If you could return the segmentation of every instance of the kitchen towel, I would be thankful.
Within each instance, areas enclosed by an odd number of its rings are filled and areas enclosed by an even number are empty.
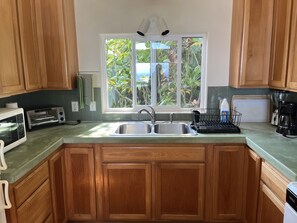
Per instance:
[[[93,102],[93,87],[92,74],[79,74],[78,77],[78,83],[79,97],[80,109],[84,109],[84,106],[87,105],[89,106],[91,102],[92,100]]]

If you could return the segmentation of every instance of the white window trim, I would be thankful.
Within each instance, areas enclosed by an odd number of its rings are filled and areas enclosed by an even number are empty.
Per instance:
[[[106,59],[105,44],[105,39],[120,38],[129,38],[132,40],[133,44],[137,41],[152,41],[169,40],[173,40],[178,41],[178,45],[183,37],[203,37],[203,48],[202,52],[201,73],[200,99],[200,108],[206,108],[207,100],[207,60],[208,38],[208,33],[202,34],[188,34],[170,35],[165,37],[157,35],[150,35],[143,37],[139,36],[136,34],[99,34],[101,49],[100,55],[101,57],[101,82],[102,84],[101,89],[102,113],[130,113],[137,112],[141,108],[146,107],[145,105],[141,106],[136,106],[134,103],[135,100],[133,99],[133,108],[108,108],[108,91],[106,69],[105,63]],[[155,107],[156,112],[166,113],[171,112],[182,113],[191,111],[194,108],[181,108],[178,106],[167,106],[161,107]],[[181,80],[181,63],[178,63],[177,85],[180,86]],[[132,69],[132,80],[133,94],[135,94],[136,89],[134,88],[135,84],[134,81],[135,64],[133,64]],[[135,55],[135,51],[133,47],[132,57],[134,62]],[[181,50],[178,46],[178,55],[181,59]],[[180,105],[180,97],[177,97],[177,104]],[[180,87],[179,87],[177,91],[178,95],[180,95]]]

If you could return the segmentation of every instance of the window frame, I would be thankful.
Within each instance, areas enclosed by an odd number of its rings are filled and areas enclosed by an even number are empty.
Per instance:
[[[207,100],[207,60],[208,38],[208,34],[205,33],[201,34],[181,34],[165,36],[154,35],[150,35],[142,37],[136,34],[100,34],[100,43],[101,69],[101,89],[102,113],[132,113],[136,112],[141,108],[145,107],[146,105],[135,105],[136,99],[136,82],[135,78],[136,64],[136,54],[135,47],[132,48],[132,59],[133,63],[131,69],[132,74],[131,76],[131,80],[133,95],[133,108],[109,108],[108,105],[109,104],[108,97],[108,88],[106,62],[106,53],[105,42],[107,39],[120,38],[129,38],[132,42],[133,47],[137,41],[177,41],[177,47],[178,57],[180,61],[182,54],[182,49],[181,44],[182,38],[191,37],[189,38],[200,37],[204,38],[203,39],[201,61],[201,74],[200,97],[200,108],[206,108]],[[193,108],[180,108],[181,102],[180,96],[181,84],[181,61],[177,65],[177,106],[154,106],[154,108],[157,112],[166,113],[171,112],[182,113],[191,111]]]

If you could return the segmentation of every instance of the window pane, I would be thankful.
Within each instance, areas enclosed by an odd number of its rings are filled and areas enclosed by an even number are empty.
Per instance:
[[[177,105],[177,81],[176,83],[177,77],[177,60],[178,62],[177,53],[177,41],[161,41],[152,43],[153,55],[152,71],[156,78],[157,96],[157,105],[167,106],[170,105]]]
[[[150,42],[136,42],[135,48],[136,48],[136,78],[137,100],[137,105],[150,105],[151,103],[151,83],[152,79],[151,74],[151,46]]]
[[[131,79],[132,63],[132,41],[129,39],[107,39],[106,42],[106,64],[108,87],[108,97],[109,105],[108,103],[109,108],[132,108],[133,104],[132,95],[132,83]]]
[[[181,107],[200,107],[200,95],[201,73],[202,45],[203,41],[203,37],[188,38],[190,37],[183,37],[182,40],[182,63],[181,86]]]

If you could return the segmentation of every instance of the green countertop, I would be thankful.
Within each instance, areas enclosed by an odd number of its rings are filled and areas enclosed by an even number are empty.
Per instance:
[[[11,183],[15,182],[35,167],[39,163],[50,155],[64,143],[245,143],[264,159],[266,160],[288,178],[293,181],[297,181],[297,139],[288,139],[275,132],[275,128],[267,123],[241,123],[241,134],[205,134],[178,136],[167,135],[157,136],[115,136],[113,133],[119,123],[82,123],[78,125],[65,125],[34,131],[27,133],[27,141],[21,145],[6,153],[5,157],[8,167],[7,171],[2,171],[1,178],[7,180]]]

